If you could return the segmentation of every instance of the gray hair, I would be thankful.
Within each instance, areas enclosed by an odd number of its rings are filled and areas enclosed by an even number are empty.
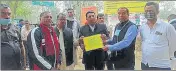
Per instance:
[[[57,19],[60,19],[61,17],[65,17],[67,16],[63,13],[59,13],[57,16]]]
[[[158,13],[159,11],[159,4],[155,2],[147,2],[145,6],[146,8],[146,6],[150,6],[153,5],[156,9]]]
[[[48,11],[45,11],[40,14],[40,19],[44,14],[48,13],[52,13]]]
[[[0,9],[9,8],[11,8],[6,4],[0,4]]]

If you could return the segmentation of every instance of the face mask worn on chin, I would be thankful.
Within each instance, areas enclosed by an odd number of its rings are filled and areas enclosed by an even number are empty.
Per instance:
[[[0,19],[0,24],[3,25],[7,25],[11,23],[11,19]]]
[[[155,13],[153,12],[146,12],[145,14],[145,18],[149,20],[155,19]]]

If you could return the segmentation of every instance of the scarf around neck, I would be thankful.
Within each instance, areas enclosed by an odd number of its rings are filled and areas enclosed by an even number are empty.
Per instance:
[[[44,25],[44,24],[41,23],[40,26],[43,36],[45,40],[45,44],[46,48],[45,46],[46,52],[46,56],[52,55],[56,55],[57,61],[58,60],[60,51],[59,52],[60,47],[59,44],[60,46],[58,39],[58,38],[55,31],[54,31],[53,27],[49,27]],[[56,54],[55,53],[56,50]]]

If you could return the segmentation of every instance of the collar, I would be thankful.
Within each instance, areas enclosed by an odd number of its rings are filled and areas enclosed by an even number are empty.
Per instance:
[[[94,32],[94,31],[96,28],[96,24],[92,26],[89,24],[88,25],[89,27],[92,32]]]
[[[95,28],[95,25],[91,26],[92,25],[88,24],[90,26],[88,27]]]
[[[157,27],[159,25],[163,23],[164,22],[159,19],[158,18],[152,29]],[[145,25],[147,25],[148,27],[147,21]]]
[[[72,21],[76,20],[75,19],[74,17],[67,17],[67,20]]]
[[[163,22],[159,19],[157,19],[156,23],[153,25],[158,25],[162,23]],[[147,21],[146,24],[147,26]]]
[[[126,23],[130,20],[125,20],[127,21],[121,22],[122,23]]]
[[[120,26],[122,26],[126,25],[129,21],[128,19],[127,21],[122,22],[121,21]]]
[[[156,24],[158,24],[158,25],[162,23],[160,19],[157,19]]]

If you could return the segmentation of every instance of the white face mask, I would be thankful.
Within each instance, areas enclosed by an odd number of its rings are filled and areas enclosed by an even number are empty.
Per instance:
[[[145,18],[149,20],[154,19],[156,18],[156,14],[153,12],[146,12],[145,14]]]

